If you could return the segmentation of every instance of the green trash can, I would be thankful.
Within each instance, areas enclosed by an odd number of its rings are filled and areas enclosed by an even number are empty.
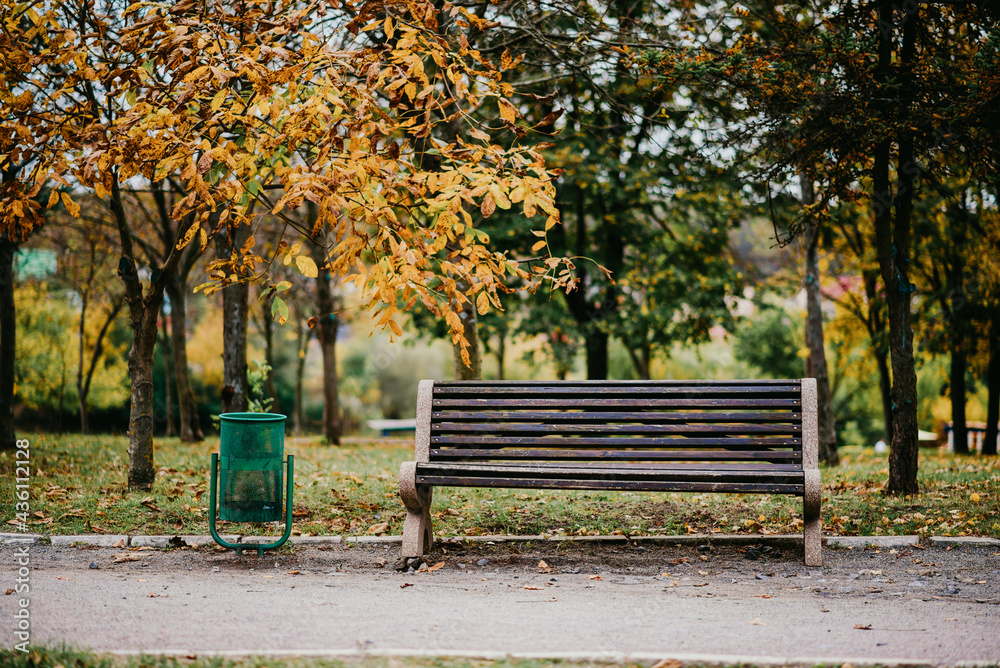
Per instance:
[[[284,431],[286,416],[281,414],[244,412],[220,414],[221,430],[220,453],[212,455],[210,529],[214,539],[222,546],[236,549],[238,553],[249,547],[262,554],[264,549],[274,549],[286,541],[291,531],[293,456],[287,457],[288,481],[283,480],[285,463],[283,459]],[[215,529],[217,477],[218,475],[218,518],[224,521],[237,522],[276,522],[286,517],[285,535],[276,543],[244,545],[228,543],[219,537]],[[283,495],[283,483],[287,484],[287,494]]]
[[[284,429],[286,416],[278,414],[248,413],[225,413],[221,415],[220,474],[220,519],[233,522],[268,522],[281,521],[283,514],[282,494]]]

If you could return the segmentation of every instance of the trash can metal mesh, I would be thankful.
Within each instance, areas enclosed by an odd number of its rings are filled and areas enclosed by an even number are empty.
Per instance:
[[[220,472],[220,520],[239,522],[262,522],[281,521],[283,513],[283,444],[285,416],[280,414],[258,413],[226,413],[221,415]]]

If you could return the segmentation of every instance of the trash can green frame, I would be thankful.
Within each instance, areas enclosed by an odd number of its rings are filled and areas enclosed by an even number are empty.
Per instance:
[[[292,526],[294,457],[289,455],[284,467],[282,463],[285,415],[273,413],[225,413],[220,416],[220,453],[213,453],[211,463],[210,505],[209,524],[213,539],[221,546],[235,550],[240,555],[244,549],[256,549],[261,556],[265,550],[278,548],[286,542],[290,535]],[[280,521],[282,516],[282,474],[287,466],[287,475],[284,499],[285,531],[280,540],[265,544],[248,544],[230,543],[219,536],[216,527],[216,503],[219,503],[219,518],[226,521],[247,522],[261,522]]]

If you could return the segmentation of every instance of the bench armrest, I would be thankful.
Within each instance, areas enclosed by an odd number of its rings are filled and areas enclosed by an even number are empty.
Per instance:
[[[415,442],[415,462],[429,462],[431,418],[434,380],[420,380],[418,387],[416,413]]]

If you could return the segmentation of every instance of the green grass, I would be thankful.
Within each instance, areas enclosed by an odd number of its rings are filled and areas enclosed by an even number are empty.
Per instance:
[[[175,439],[157,439],[157,479],[152,493],[127,492],[127,442],[123,436],[31,435],[30,530],[43,533],[208,534],[208,466],[211,453],[218,450],[218,438],[199,444],[185,444]],[[801,503],[798,498],[778,496],[619,492],[529,491],[439,487],[434,494],[435,533],[442,535],[530,534],[569,535],[680,535],[688,533],[793,533],[801,529]],[[828,535],[887,535],[910,534],[1000,536],[1000,458],[956,455],[931,451],[921,451],[919,497],[885,498],[880,492],[887,475],[887,460],[869,450],[856,447],[842,450],[843,466],[823,471],[823,528]],[[404,511],[395,487],[399,463],[412,456],[412,445],[402,441],[363,441],[336,447],[322,445],[318,439],[287,439],[286,452],[296,455],[295,533],[303,535],[401,533]],[[12,453],[1,453],[0,471],[8,483],[0,485],[0,507],[7,509],[2,521],[14,520],[14,458]],[[220,531],[230,533],[275,533],[277,529],[219,523]]]

